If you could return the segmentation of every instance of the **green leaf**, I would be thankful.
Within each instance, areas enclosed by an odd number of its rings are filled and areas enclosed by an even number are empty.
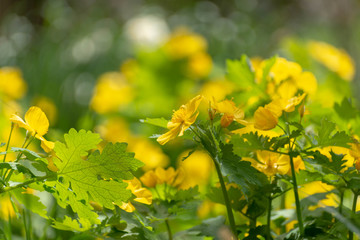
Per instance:
[[[220,166],[223,176],[227,176],[228,180],[239,185],[241,189],[245,194],[249,194],[254,186],[258,185],[258,186],[262,185],[268,181],[265,175],[261,173],[253,167],[252,167],[250,162],[241,160],[241,158],[233,153],[233,145],[229,144],[220,144],[221,152],[222,152],[222,156],[220,160]]]
[[[152,125],[157,126],[164,128],[168,128],[167,127],[168,120],[167,120],[164,118],[148,118],[144,119],[140,119],[140,122],[145,123]]]
[[[18,202],[22,204],[28,209],[44,218],[47,218],[46,213],[47,215],[46,207],[40,202],[40,198],[38,196],[24,192],[24,189],[15,189],[11,191],[12,196],[14,196]]]
[[[192,236],[202,236],[217,237],[220,229],[224,226],[225,220],[223,216],[218,216],[218,217],[207,219],[202,221],[202,224],[199,225],[178,233],[175,235],[180,239],[193,239],[189,237]]]
[[[102,206],[110,209],[114,209],[114,203],[120,205],[124,202],[127,202],[132,196],[131,192],[125,188],[128,185],[121,180],[125,179],[129,179],[133,178],[132,172],[144,164],[133,158],[134,154],[125,152],[126,148],[126,143],[107,144],[101,154],[97,151],[93,152],[86,160],[89,151],[95,148],[100,141],[99,135],[83,130],[78,131],[71,129],[68,134],[64,134],[65,144],[57,142],[54,149],[58,158],[53,161],[59,169],[58,174],[58,180],[54,187],[59,190],[62,187],[68,189],[76,194],[76,201],[84,200],[87,204],[90,197]],[[73,201],[69,201],[69,205],[78,204]]]
[[[320,147],[333,146],[349,147],[348,143],[349,143],[353,142],[350,136],[347,135],[344,131],[338,132],[332,135],[332,132],[334,132],[336,125],[335,123],[331,122],[326,119],[323,119],[320,127],[318,130],[318,136],[315,137],[316,141],[317,142],[313,143],[315,145]]]
[[[308,151],[307,154],[308,156],[312,156],[312,158],[304,158],[304,161],[308,162],[314,169],[324,174],[340,174],[341,172],[345,167],[346,160],[343,159],[344,155],[340,154],[336,154],[332,151],[330,152],[331,158],[331,160],[326,156],[322,154],[317,150],[318,151]]]
[[[183,190],[178,190],[175,195],[174,194],[173,200],[178,201],[188,201],[193,199],[197,196],[199,195],[198,186],[195,186],[195,187]]]
[[[24,154],[27,158],[28,159],[30,160],[34,160],[42,157],[40,156],[35,152],[25,148],[12,147],[11,150],[14,152],[20,152]]]
[[[262,89],[266,90],[265,89],[267,85],[268,81],[268,79],[267,78],[272,67],[275,64],[277,56],[274,56],[266,60],[265,61],[263,69],[263,73],[262,80],[260,84]]]
[[[315,181],[321,181],[322,179],[322,174],[321,174],[317,172],[312,172],[305,170],[300,170],[298,174],[296,174],[297,180],[297,184],[300,185],[301,185]]]
[[[249,65],[249,59],[244,55],[243,54],[240,60],[228,60],[226,61],[227,69],[227,78],[231,81],[235,83],[241,88],[248,88],[254,85],[255,83],[255,77]]]
[[[286,137],[281,137],[283,136],[272,138],[270,139],[268,136],[258,135],[258,131],[254,133],[252,132],[241,135],[233,135],[231,139],[231,144],[233,144],[234,152],[236,154],[242,156],[240,155],[245,155],[249,152],[251,152],[259,150],[275,150],[283,146],[288,143],[288,138]]]
[[[3,169],[12,169],[25,174],[29,174],[33,177],[38,177],[51,176],[55,175],[55,173],[50,171],[47,167],[47,165],[42,161],[33,161],[25,159],[26,160],[20,160],[17,162],[8,162],[0,163],[0,168]]]
[[[239,188],[234,188],[232,185],[227,191],[232,208],[237,211],[240,211],[247,205],[247,201],[246,201],[242,192]],[[207,196],[211,201],[225,205],[225,203],[223,195],[221,188],[217,187],[212,187],[207,195]]]
[[[73,219],[67,216],[66,215],[63,221],[64,222],[57,221],[53,219],[52,218],[53,222],[52,227],[53,227],[60,230],[69,231],[74,231],[83,232],[89,230],[91,227],[91,225],[89,221],[85,219],[81,219],[77,220],[78,219]]]
[[[342,104],[336,103],[334,105],[334,109],[339,116],[340,117],[345,120],[348,120],[354,118],[359,114],[358,110],[354,107],[350,98],[344,98],[341,103]]]
[[[48,169],[46,164],[42,161],[21,160],[20,160],[19,159],[18,164],[28,169],[31,174],[36,177],[43,177],[45,176],[55,174]]]

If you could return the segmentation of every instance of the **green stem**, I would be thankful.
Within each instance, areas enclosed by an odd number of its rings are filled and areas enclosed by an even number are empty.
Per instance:
[[[269,197],[268,202],[268,207],[267,222],[267,240],[270,240],[271,238],[271,217],[272,199],[273,198]]]
[[[4,188],[3,190],[2,188],[0,193],[2,193],[6,192],[11,191],[18,188],[24,187],[30,184],[44,180],[49,176],[45,176],[43,177],[39,177],[22,183],[14,186]]]
[[[352,208],[352,213],[355,214],[356,212],[356,208],[358,196],[358,193],[354,193],[353,203]],[[349,240],[353,240],[354,234],[352,231],[349,231]]]
[[[295,201],[296,207],[296,212],[301,237],[302,236],[304,235],[304,228],[301,213],[301,209],[298,192],[298,187],[296,179],[295,167],[294,166],[293,158],[290,154],[290,161],[292,177],[293,184],[294,190]]]
[[[343,203],[344,195],[344,191],[340,191],[340,200],[339,209],[339,213],[342,214]]]
[[[286,201],[286,194],[282,194],[281,197],[280,202],[280,206],[281,210],[286,209],[286,203],[285,205]],[[281,233],[286,233],[286,226],[283,224],[281,227]]]
[[[5,179],[5,183],[9,183],[8,182],[10,179],[12,175],[15,170],[13,169],[11,169],[9,173],[6,177]],[[35,134],[26,145],[24,144],[26,143],[27,139],[28,138],[26,138],[22,147],[22,148],[24,147],[26,149],[35,138]],[[19,160],[23,154],[22,152],[20,153],[19,153],[15,161],[15,162],[19,161]],[[5,173],[4,178],[6,174],[7,173]],[[25,145],[25,147],[23,146]]]
[[[293,145],[294,147],[294,143],[291,145],[290,133],[290,129],[287,118],[287,114],[285,112],[284,116],[286,121],[286,128],[289,138],[289,153],[291,169],[292,177],[294,192],[295,201],[296,207],[296,211],[298,223],[300,234],[300,236],[304,236],[304,227],[302,219],[301,208],[298,191],[298,187],[296,179],[296,175],[294,163],[292,155],[291,156]],[[294,139],[294,141],[295,143],[296,139]]]
[[[30,229],[27,222],[27,214],[25,208],[23,211],[23,222],[25,230],[26,238],[26,240],[31,240],[31,236]]]
[[[170,240],[174,239],[173,238],[169,222],[167,218],[165,220],[166,228],[167,226],[168,238]]]
[[[250,229],[255,229],[256,227],[256,220],[257,222],[256,218],[257,217],[253,218],[249,218],[250,221],[249,226]]]
[[[220,183],[224,199],[227,210],[228,217],[231,229],[235,237],[237,234],[235,222],[233,213],[226,187],[224,181],[218,162],[214,159],[213,160],[217,173]]]
[[[3,162],[7,161],[6,160],[7,154],[7,152],[9,148],[11,138],[14,127],[14,123],[11,123],[11,127],[8,139],[6,146],[5,154],[4,155]],[[1,169],[0,174],[1,177],[3,174],[3,169]]]

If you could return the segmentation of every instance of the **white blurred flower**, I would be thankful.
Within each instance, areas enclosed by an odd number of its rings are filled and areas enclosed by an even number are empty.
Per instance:
[[[146,47],[154,47],[162,43],[167,39],[169,34],[169,30],[167,25],[165,21],[161,18],[156,16],[150,15],[138,17],[129,20],[126,24],[126,34],[129,39],[136,45]]]

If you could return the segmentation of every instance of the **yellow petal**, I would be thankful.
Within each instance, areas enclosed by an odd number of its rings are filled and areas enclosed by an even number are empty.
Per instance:
[[[151,188],[155,187],[155,186],[157,183],[157,178],[154,171],[152,169],[151,171],[147,171],[142,177],[140,177],[141,182],[146,186]]]
[[[20,117],[14,114],[13,114],[10,119],[10,121],[16,124],[18,124],[18,126],[23,128],[31,132],[32,130],[28,124],[24,122],[24,120]]]
[[[36,134],[35,133],[40,136],[42,136],[46,134],[48,130],[49,126],[49,122],[45,114],[39,107],[33,106],[26,112],[25,117],[25,121],[30,127],[33,131],[33,134]]]
[[[261,130],[269,130],[275,128],[278,122],[278,118],[269,110],[263,107],[259,107],[255,112],[254,117],[255,122],[254,127]]]
[[[317,90],[317,81],[314,75],[310,72],[304,72],[301,74],[296,78],[295,79],[297,86],[305,92],[311,94],[315,94]]]
[[[181,130],[181,125],[178,126],[178,127],[170,129],[169,131],[157,138],[157,141],[162,145],[166,144],[166,143],[175,138],[178,136]]]
[[[201,95],[199,95],[195,97],[189,101],[186,105],[186,110],[188,111],[187,115],[190,117],[195,113],[197,109],[203,98]]]
[[[47,153],[51,152],[54,149],[55,143],[51,141],[47,141],[45,138],[41,137],[39,137],[39,139],[41,142],[41,148],[43,148],[43,150]]]
[[[135,207],[129,202],[128,203],[124,203],[120,206],[119,207],[123,210],[127,212],[133,212],[135,211]]]

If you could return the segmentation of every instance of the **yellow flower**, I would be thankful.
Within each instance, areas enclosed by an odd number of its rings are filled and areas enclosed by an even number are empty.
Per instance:
[[[12,201],[9,195],[2,193],[4,194],[0,195],[0,218],[4,219],[8,221],[11,219],[9,218],[14,218],[16,217],[16,213],[13,206]]]
[[[278,118],[274,115],[274,113],[270,111],[270,110],[263,107],[260,107],[255,111],[254,116],[254,120],[255,122],[254,127],[260,130],[269,130],[275,128],[278,122]]]
[[[45,114],[39,107],[34,106],[29,108],[25,115],[25,121],[20,117],[17,115],[13,114],[10,120],[14,123],[27,130],[31,135],[36,137],[37,138],[41,141],[41,146],[46,152],[50,152],[54,147],[54,143],[46,140],[43,136],[47,133],[49,126],[49,122]]]
[[[134,97],[134,93],[132,88],[125,78],[121,73],[117,72],[110,72],[102,75],[99,79],[95,88],[94,94],[90,104],[93,109],[98,113],[103,114],[112,112],[117,111],[120,107],[125,105],[131,102]]]
[[[179,155],[178,162],[178,167],[184,170],[185,177],[180,186],[181,189],[186,189],[198,185],[203,186],[207,184],[214,170],[214,166],[210,157],[206,152],[202,151],[196,151],[190,155],[187,159],[183,160],[182,161],[183,157],[188,156],[189,151],[186,151]]]
[[[267,136],[271,138],[280,136],[281,135],[283,134],[279,133],[278,133],[274,131],[270,130],[267,131],[256,129],[253,124],[251,124],[239,129],[237,129],[232,131],[232,133],[237,134],[243,135],[244,134],[253,132],[253,133],[257,132],[259,136]]]
[[[164,47],[165,52],[172,58],[176,59],[180,59],[184,58],[189,57],[199,52],[204,52],[207,48],[207,42],[202,36],[192,33],[188,30],[184,28],[179,28],[181,29],[176,30]]]
[[[176,171],[174,168],[170,167],[169,168],[165,170],[164,168],[159,167],[154,170],[148,171],[140,178],[140,179],[143,184],[148,187],[155,187],[157,184],[161,184],[165,183],[172,186],[177,187],[183,182],[184,178],[184,173],[183,169],[179,168]]]
[[[141,182],[136,178],[135,178],[131,180],[122,180],[127,183],[128,183],[128,185],[127,189],[131,190],[131,191],[135,196],[136,198],[133,200],[144,204],[150,205],[152,202],[152,196],[151,192],[147,189],[142,187],[141,184]],[[123,203],[123,205],[119,207],[128,212],[132,212],[136,209],[135,208],[130,202],[126,203]]]
[[[145,164],[142,168],[142,170],[146,171],[157,168],[158,167],[164,167],[168,165],[169,163],[169,157],[165,154],[163,152],[159,146],[160,145],[155,145],[155,144],[146,138],[134,138],[129,141],[129,151],[134,152],[135,154],[135,158],[141,161]]]
[[[17,68],[11,67],[2,67],[4,68],[0,68],[0,93],[4,95],[7,101],[8,100],[17,99],[21,98],[25,95],[27,88],[26,84],[22,77],[21,71]]]
[[[353,59],[349,56],[347,52],[342,49],[338,49],[328,43],[315,41],[308,42],[308,49],[310,54],[314,59],[318,61],[324,65],[332,71],[338,74],[343,79],[348,81],[352,81],[354,77],[355,73],[355,65]]]
[[[274,64],[273,65],[270,70],[269,75],[270,76],[267,76],[268,81],[274,80],[275,85],[279,85],[281,82],[294,77],[298,75],[302,72],[302,68],[301,67],[298,63],[289,61],[285,58],[277,57]],[[260,63],[256,62],[255,74],[258,82],[261,82],[263,74],[264,69],[267,63],[267,60],[264,60]]]
[[[203,97],[200,94],[192,99],[186,104],[181,106],[180,109],[174,112],[171,121],[168,122],[167,127],[169,130],[168,132],[164,134],[157,138],[157,141],[162,145],[166,144],[169,141],[177,137],[177,136],[181,136],[183,135],[185,130],[191,126],[195,121],[199,113],[197,112],[196,112],[199,105]]]
[[[47,133],[49,126],[49,122],[45,114],[39,107],[34,106],[29,108],[25,115],[25,121],[20,117],[14,114],[12,116],[10,119],[13,122],[17,124],[28,131],[33,135],[43,136]]]
[[[288,155],[281,154],[268,151],[257,151],[256,153],[257,159],[258,161],[255,160],[250,158],[243,158],[246,160],[250,161],[254,167],[268,176],[273,176],[276,174],[280,174],[284,175],[288,173],[290,169],[290,159]]]
[[[42,96],[34,99],[34,105],[42,109],[45,113],[49,120],[51,125],[52,125],[56,122],[57,116],[57,110],[56,106],[53,101],[49,98],[44,96]]]
[[[291,112],[295,110],[295,106],[299,105],[303,100],[305,98],[306,94],[305,93],[299,96],[284,100],[283,102],[283,106],[282,106],[284,111],[287,112]]]
[[[231,100],[225,100],[220,102],[216,102],[213,98],[214,104],[214,108],[217,112],[222,113],[223,113],[223,115],[221,119],[221,126],[225,128],[229,126],[234,120],[239,122],[241,123],[244,118],[244,113],[240,108],[236,107],[234,102]]]
[[[100,125],[96,127],[96,131],[99,132],[102,138],[107,141],[115,143],[116,142],[129,142],[129,141],[131,134],[129,127],[126,121],[123,119],[119,117],[115,117],[108,119],[103,123]]]
[[[278,118],[282,115],[282,111],[289,112],[291,112],[295,110],[295,106],[299,105],[303,100],[305,98],[306,94],[305,93],[300,96],[295,97],[288,99],[276,99],[271,102],[264,107],[260,107],[255,111],[254,118],[255,122],[254,127],[260,130],[269,130],[275,128],[278,122]]]
[[[231,82],[224,79],[217,79],[215,80],[206,82],[202,87],[201,91],[200,89],[200,94],[204,96],[205,98],[210,99],[210,100],[215,99],[215,101],[219,101],[223,99],[228,95],[232,93],[235,88],[235,85]]]
[[[212,60],[209,54],[208,54],[204,52],[200,52],[191,56],[188,61],[188,67],[187,65],[189,75],[193,78],[202,78],[208,76],[212,68]]]

